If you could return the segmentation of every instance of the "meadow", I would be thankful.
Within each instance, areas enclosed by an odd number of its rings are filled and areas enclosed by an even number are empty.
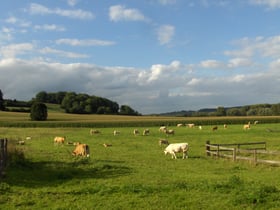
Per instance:
[[[242,130],[243,124],[230,124],[226,130],[221,125],[216,132],[211,131],[212,125],[203,125],[201,131],[197,128],[177,127],[171,123],[169,127],[175,130],[175,136],[168,136],[158,131],[158,127],[139,120],[144,125],[135,127],[116,123],[109,126],[96,127],[102,133],[90,136],[90,127],[0,127],[0,137],[17,141],[21,139],[26,141],[26,145],[15,145],[19,155],[13,157],[7,169],[6,177],[0,180],[0,209],[159,209],[280,209],[280,167],[271,165],[253,165],[245,161],[234,162],[230,160],[213,158],[205,156],[205,143],[208,139],[212,143],[234,143],[266,141],[268,150],[280,150],[279,138],[280,128],[278,123],[261,123],[246,131]],[[164,155],[163,151],[166,146],[159,146],[158,141],[162,138],[166,138],[170,143],[183,142],[188,142],[190,146],[188,159],[182,160],[180,153],[175,161],[170,155]],[[73,157],[70,152],[75,148],[71,145],[54,145],[53,138],[58,135],[67,137],[67,141],[80,141],[89,145],[91,153],[90,158]],[[150,128],[150,136],[133,136],[133,128],[137,128],[141,132],[146,128]],[[113,130],[120,130],[120,135],[113,137]],[[103,143],[112,144],[112,147],[103,147]],[[25,140],[26,136],[31,136],[32,140]],[[172,122],[181,121],[177,118],[170,121]],[[20,117],[16,120],[20,121],[24,117]],[[158,118],[152,118],[153,123]],[[133,123],[139,119],[132,119]],[[274,132],[267,132],[268,128]]]

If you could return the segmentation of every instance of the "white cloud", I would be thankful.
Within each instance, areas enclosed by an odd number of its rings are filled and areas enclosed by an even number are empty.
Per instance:
[[[110,46],[115,44],[115,42],[111,41],[102,40],[92,39],[78,40],[80,39],[67,39],[66,38],[62,39],[56,40],[56,43],[59,44],[64,44],[74,46]]]
[[[67,0],[67,3],[71,6],[75,6],[78,2],[78,0]]]
[[[63,91],[72,91],[105,97],[115,101],[121,104],[128,104],[141,113],[156,113],[188,109],[192,109],[196,110],[200,108],[211,107],[216,107],[221,104],[227,106],[257,103],[266,101],[271,103],[275,102],[279,102],[279,96],[280,88],[279,84],[280,78],[278,71],[280,64],[279,59],[272,63],[270,69],[262,73],[230,75],[222,77],[215,75],[205,77],[190,73],[184,69],[188,65],[184,65],[177,61],[172,62],[168,65],[156,64],[147,69],[125,68],[127,67],[109,67],[97,66],[92,64],[74,63],[64,64],[60,63],[44,62],[37,60],[25,60],[13,58],[0,60],[0,72],[2,76],[0,78],[1,89],[5,98],[14,98],[20,100],[28,100],[35,96],[35,94],[42,90],[50,92]],[[60,51],[49,49],[45,49],[46,52],[55,53],[60,53]],[[17,48],[27,48],[18,46]]]
[[[257,5],[266,6],[271,9],[273,9],[280,8],[280,1],[278,0],[250,0],[249,2],[252,4]]]
[[[39,30],[52,31],[63,31],[67,30],[62,26],[59,26],[55,24],[45,24],[43,25],[35,25],[34,28],[35,30]]]
[[[28,43],[21,43],[19,44],[13,44],[5,46],[2,46],[0,49],[0,55],[5,58],[12,58],[17,56],[15,55],[24,54],[25,54],[29,52],[34,50],[34,46],[32,44]]]
[[[114,22],[123,21],[145,21],[146,19],[144,15],[137,9],[126,8],[125,6],[121,5],[114,5],[109,8],[109,16],[111,21],[116,21]]]
[[[70,52],[69,52],[55,49],[48,47],[46,47],[38,51],[43,54],[54,54],[61,57],[72,58],[86,58],[90,57],[88,55],[76,53]]]
[[[171,25],[163,25],[161,26],[157,29],[157,31],[158,39],[160,44],[163,45],[168,44],[172,39],[175,33],[175,27]]]
[[[23,19],[19,19],[13,16],[11,16],[4,21],[7,23],[12,24],[16,25],[16,24],[21,27],[29,27],[31,26],[31,22],[29,21],[27,21]]]
[[[80,9],[72,10],[66,10],[58,8],[52,9],[51,9],[40,4],[35,3],[31,3],[29,8],[28,11],[33,15],[49,15],[53,14],[65,17],[76,19],[92,19],[94,18],[94,14],[92,12],[86,11]]]
[[[230,59],[227,65],[228,65],[229,68],[233,68],[244,67],[253,65],[252,61],[250,59],[244,58],[232,58],[234,59]]]
[[[226,65],[223,64],[225,63],[215,60],[208,59],[210,60],[201,61],[200,66],[204,68],[222,68]]]
[[[274,36],[265,38],[264,37],[248,38],[246,37],[242,39],[234,41],[234,44],[240,49],[234,50],[229,50],[224,52],[225,55],[229,56],[246,58],[250,58],[255,56],[266,57],[270,57],[275,58],[280,57],[280,36]]]

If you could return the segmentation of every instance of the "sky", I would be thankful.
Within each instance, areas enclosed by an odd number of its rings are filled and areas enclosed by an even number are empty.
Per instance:
[[[141,114],[161,113],[185,110],[197,110],[204,108],[229,107],[265,103],[280,103],[280,0],[117,0],[10,0],[1,3],[0,12],[0,88],[4,99],[31,100],[40,91],[52,92],[69,91],[104,97],[116,102],[120,105],[128,105]]]

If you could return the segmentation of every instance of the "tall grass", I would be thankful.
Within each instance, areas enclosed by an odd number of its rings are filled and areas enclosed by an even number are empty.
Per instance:
[[[244,131],[241,125],[229,125],[228,130],[221,127],[214,133],[209,125],[203,126],[203,130],[171,126],[175,131],[175,135],[168,137],[158,131],[158,127],[122,127],[99,128],[102,134],[90,135],[89,128],[66,128],[26,128],[0,127],[0,136],[12,139],[25,139],[26,135],[32,137],[31,141],[26,141],[26,145],[18,146],[24,152],[25,158],[24,163],[19,162],[10,166],[7,171],[7,177],[0,182],[0,209],[277,209],[280,205],[280,179],[279,174],[280,168],[268,165],[260,165],[254,166],[247,162],[233,162],[229,160],[210,158],[205,155],[205,143],[207,139],[214,143],[228,143],[258,141],[266,141],[268,150],[280,150],[279,139],[279,124],[261,124],[254,126],[248,131]],[[161,138],[166,138],[171,142],[188,142],[190,146],[189,159],[181,160],[181,154],[176,161],[163,154],[164,146],[159,146],[157,141]],[[72,146],[53,145],[53,137],[58,135],[66,136],[67,141],[79,141],[89,144],[91,152],[91,158],[80,158],[71,156]],[[133,136],[133,128],[137,128],[141,131],[145,128],[150,128],[150,136]],[[113,137],[113,130],[120,130],[120,135]],[[113,146],[106,148],[101,145],[105,142]],[[267,132],[267,127],[276,132]]]
[[[29,113],[5,112],[0,111],[0,127],[49,127],[55,128],[56,127],[102,127],[133,127],[156,126],[165,125],[174,126],[179,123],[194,123],[197,125],[206,125],[239,124],[248,123],[248,121],[253,122],[257,120],[263,124],[266,123],[280,123],[280,116],[265,116],[243,117],[177,117],[155,116],[133,116],[111,115],[92,115],[68,114],[56,111],[52,111],[48,113],[48,117],[47,121],[31,121],[30,118]]]

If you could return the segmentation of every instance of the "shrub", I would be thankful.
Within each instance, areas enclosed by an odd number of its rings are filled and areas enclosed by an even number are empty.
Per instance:
[[[48,113],[47,112],[47,106],[43,103],[39,102],[36,102],[31,106],[31,110],[30,115],[31,120],[38,121],[45,121],[47,118]]]

